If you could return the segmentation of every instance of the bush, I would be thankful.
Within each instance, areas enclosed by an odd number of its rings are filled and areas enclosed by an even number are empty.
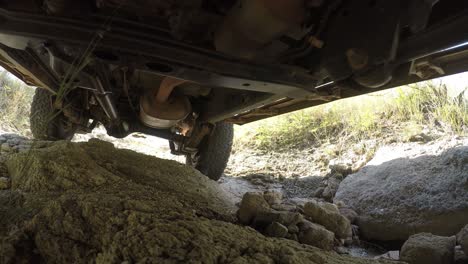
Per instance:
[[[395,106],[392,110],[395,115],[395,119],[405,121],[413,121],[420,124],[435,124],[443,125],[447,132],[454,132],[458,134],[462,134],[466,133],[468,121],[468,105],[465,94],[466,89],[457,96],[449,96],[447,86],[442,84],[437,85],[432,82],[428,82],[410,86],[410,89],[398,89],[398,95],[395,100]]]
[[[236,132],[235,148],[241,148],[245,145],[264,151],[281,151],[289,149],[303,149],[321,145],[325,143],[349,143],[357,142],[363,139],[378,139],[385,135],[404,135],[408,133],[416,133],[424,127],[433,127],[446,133],[452,133],[466,135],[468,120],[467,100],[464,92],[454,97],[449,96],[447,87],[443,85],[438,85],[433,82],[424,82],[419,84],[392,89],[385,91],[337,101],[328,104],[275,117],[239,127]]]
[[[34,92],[34,88],[28,86],[21,81],[10,74],[5,70],[0,70],[0,122],[3,127],[7,126],[9,127],[13,127],[19,131],[23,131],[29,129],[29,117],[30,105]]]

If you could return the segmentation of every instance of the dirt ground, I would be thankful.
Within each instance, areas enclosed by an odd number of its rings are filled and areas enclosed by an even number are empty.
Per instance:
[[[373,259],[391,249],[363,241],[343,248],[335,247],[333,251],[326,251],[291,240],[267,237],[250,227],[241,225],[238,221],[236,211],[245,192],[277,191],[281,193],[285,202],[301,203],[314,199],[324,183],[333,183],[335,172],[340,171],[337,175],[347,175],[362,166],[370,157],[363,155],[349,155],[343,161],[324,156],[323,150],[315,150],[310,153],[295,153],[291,157],[270,155],[260,156],[244,152],[234,153],[224,176],[217,183],[209,180],[197,171],[183,165],[184,157],[171,155],[167,141],[151,136],[137,134],[118,140],[106,135],[104,129],[98,129],[91,134],[75,136],[73,142],[35,142],[25,137],[0,132],[0,264],[7,263],[399,263]],[[421,147],[426,146],[427,154],[468,142],[454,138],[449,138],[427,143],[418,142],[408,143],[400,146],[419,155]],[[402,153],[387,153],[383,156],[389,158]],[[301,171],[293,168],[301,163],[305,166]],[[291,175],[290,171],[297,171],[297,175]],[[295,160],[288,165],[288,160]]]
[[[233,152],[225,172],[225,176],[220,179],[219,183],[221,187],[231,198],[236,203],[240,201],[243,195],[247,192],[261,192],[269,190],[282,192],[285,198],[303,198],[312,197],[319,186],[328,169],[328,164],[323,164],[313,161],[319,159],[320,154],[314,155],[303,153],[298,153],[293,157],[285,157],[291,153],[285,153],[284,156],[272,156],[264,155],[260,156],[256,153],[240,152],[237,153]],[[73,142],[85,142],[92,138],[97,138],[114,144],[116,148],[128,149],[141,153],[163,159],[173,160],[184,164],[186,159],[182,156],[171,155],[168,140],[137,133],[129,136],[124,139],[116,139],[107,135],[103,128],[97,127],[92,134],[82,135],[75,135]],[[285,171],[296,171],[295,176]],[[302,164],[303,169],[298,170],[299,164]],[[292,165],[287,165],[289,161],[294,161]],[[293,166],[286,169],[285,166]]]
[[[192,169],[174,161],[165,160],[127,150],[117,149],[112,144],[92,139],[89,143],[76,143],[62,142],[51,144],[38,144],[30,151],[12,155],[6,163],[7,170],[6,175],[10,181],[10,186],[0,192],[0,263],[303,263],[387,263],[383,261],[347,257],[284,239],[267,238],[251,228],[238,225],[234,213],[235,207],[229,196],[219,185]]]

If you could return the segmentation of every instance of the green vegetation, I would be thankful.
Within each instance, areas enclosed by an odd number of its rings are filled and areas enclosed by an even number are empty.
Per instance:
[[[0,124],[4,127],[11,127],[19,131],[26,131],[29,127],[29,117],[30,105],[34,92],[34,88],[30,87],[11,75],[5,70],[0,70]]]
[[[348,146],[364,139],[372,139],[393,141],[398,140],[405,141],[424,130],[435,131],[447,134],[467,135],[468,127],[468,103],[464,91],[455,97],[449,96],[447,86],[431,82],[421,83],[348,99],[341,100],[328,104],[287,114],[239,127],[236,132],[236,150],[246,146],[263,151],[281,151],[295,149],[304,149],[328,143]]]

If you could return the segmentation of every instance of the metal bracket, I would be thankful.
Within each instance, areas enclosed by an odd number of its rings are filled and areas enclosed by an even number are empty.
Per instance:
[[[422,79],[427,79],[443,75],[445,74],[445,72],[443,68],[429,61],[424,60],[426,61],[413,61],[411,65],[409,73],[412,75],[415,75]]]

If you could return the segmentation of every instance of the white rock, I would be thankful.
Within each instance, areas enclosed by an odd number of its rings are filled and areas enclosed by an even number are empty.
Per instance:
[[[300,243],[311,245],[320,248],[327,250],[332,250],[334,245],[334,237],[335,237],[333,233],[322,226],[311,222],[306,220],[305,220],[299,224],[300,231],[298,237]]]
[[[351,237],[352,235],[351,223],[347,218],[341,215],[337,207],[333,204],[324,202],[325,203],[321,203],[312,201],[305,204],[304,209],[304,214],[308,220],[318,224],[322,225],[326,228],[334,233],[339,238],[345,239]]]
[[[400,256],[400,251],[389,251],[381,255],[374,257],[374,259],[394,260],[399,260]]]
[[[275,191],[265,191],[263,195],[264,198],[270,206],[275,205],[277,205],[281,203],[282,201],[282,193]]]
[[[457,242],[461,247],[463,251],[464,251],[467,256],[468,254],[468,223],[457,235]]]
[[[247,225],[251,223],[254,218],[258,213],[267,212],[271,210],[268,204],[261,193],[248,192],[244,194],[239,207],[238,214],[239,221],[243,224]]]
[[[401,249],[400,259],[410,264],[451,264],[454,262],[455,236],[449,237],[436,236],[429,233],[419,233],[421,234],[412,235],[404,244]]]
[[[366,239],[383,241],[406,240],[410,235],[421,232],[429,232],[433,234],[445,236],[455,235],[468,221],[468,146],[457,146],[444,142],[432,145],[406,145],[382,148],[377,153],[374,159],[358,172],[345,178],[341,183],[335,197],[335,201],[340,200],[359,214],[358,223],[361,229],[361,235]]]

